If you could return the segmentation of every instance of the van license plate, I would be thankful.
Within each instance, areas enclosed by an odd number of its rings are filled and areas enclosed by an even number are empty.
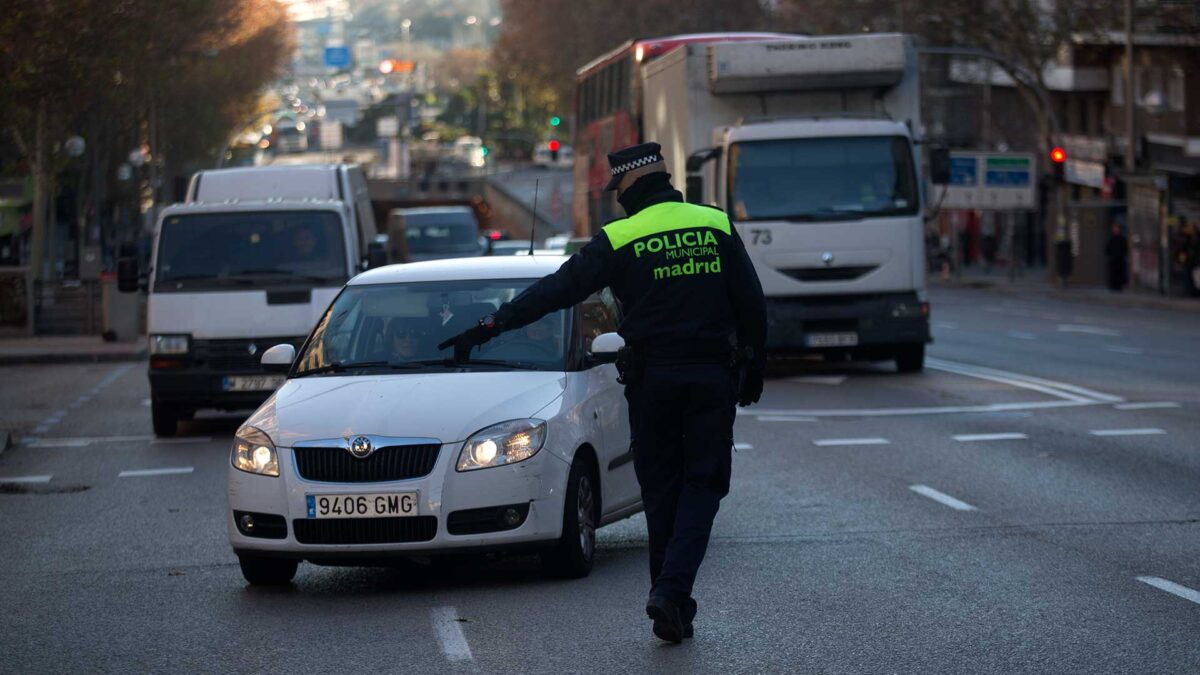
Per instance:
[[[272,391],[278,388],[283,382],[285,378],[281,375],[256,375],[252,376],[230,376],[223,378],[223,390],[228,391]]]
[[[807,334],[805,337],[805,346],[812,348],[839,347],[850,347],[858,345],[858,335],[854,332],[838,332],[836,333],[819,333]]]
[[[346,494],[326,495],[306,495],[307,515],[308,519],[337,518],[370,518],[416,516],[418,512],[418,496],[416,492],[396,493]]]

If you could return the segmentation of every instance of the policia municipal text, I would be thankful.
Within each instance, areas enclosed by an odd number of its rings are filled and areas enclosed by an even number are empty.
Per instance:
[[[758,401],[762,391],[767,312],[760,284],[741,241],[726,215],[718,209],[685,203],[670,181],[657,143],[646,143],[608,154],[613,176],[607,190],[615,189],[628,217],[610,223],[556,272],[540,280],[472,328],[438,346],[442,349],[454,346],[456,360],[467,360],[470,350],[505,331],[525,326],[552,311],[566,308],[609,286],[624,309],[619,331],[628,346],[618,363],[629,407],[632,447],[648,527],[651,587],[646,609],[658,638],[677,643],[690,636],[697,606],[690,593],[706,550],[714,517],[729,488],[735,403],[745,406]]]

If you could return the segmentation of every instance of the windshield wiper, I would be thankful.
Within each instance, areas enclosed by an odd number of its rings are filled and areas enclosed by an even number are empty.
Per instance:
[[[464,366],[473,365],[479,365],[505,367],[513,369],[526,370],[540,370],[543,366],[529,362],[492,359],[470,359],[458,365]]]
[[[296,377],[333,372],[338,373],[356,369],[386,367],[393,365],[387,361],[377,361],[347,362],[337,362],[298,372]]]
[[[231,274],[228,278],[235,279],[239,281],[251,283],[262,280],[255,277],[267,275],[272,275],[278,277],[290,277],[316,283],[341,282],[333,277],[274,269],[253,269],[251,270],[241,270],[235,274]]]

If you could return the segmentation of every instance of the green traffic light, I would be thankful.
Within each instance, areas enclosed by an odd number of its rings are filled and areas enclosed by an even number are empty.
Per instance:
[[[489,153],[489,148],[485,146],[481,148],[482,152],[482,154],[485,158]]]
[[[561,124],[561,120],[559,116],[552,116],[549,121],[552,127],[556,127]]]

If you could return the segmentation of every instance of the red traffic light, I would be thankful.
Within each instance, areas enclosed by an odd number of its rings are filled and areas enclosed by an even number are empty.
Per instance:
[[[1060,147],[1054,147],[1050,153],[1050,157],[1051,161],[1057,164],[1065,163],[1066,157],[1066,152]]]
[[[560,142],[556,140],[550,140],[548,144],[548,148],[551,152],[555,152],[559,151],[560,147]]]

